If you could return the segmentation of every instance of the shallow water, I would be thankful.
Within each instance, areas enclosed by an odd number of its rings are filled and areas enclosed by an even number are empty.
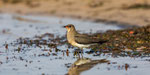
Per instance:
[[[95,57],[95,53],[91,54],[85,53],[91,49],[84,49],[83,59],[79,59],[78,56],[74,56],[74,48],[69,48],[68,44],[65,44],[57,46],[58,51],[57,53],[56,48],[52,48],[44,45],[41,45],[41,47],[37,47],[36,45],[29,46],[25,44],[16,44],[16,40],[21,37],[23,38],[38,39],[34,36],[41,36],[42,34],[49,33],[54,34],[54,37],[52,37],[46,36],[41,39],[47,40],[49,39],[58,37],[63,36],[66,34],[66,30],[61,27],[67,24],[74,24],[77,30],[81,33],[87,33],[104,32],[107,30],[114,30],[121,29],[120,27],[112,25],[108,25],[100,23],[95,23],[87,21],[73,20],[74,19],[64,18],[51,17],[33,16],[12,15],[8,14],[0,14],[0,67],[0,75],[25,75],[29,74],[30,75],[65,75],[63,74],[76,75],[80,74],[83,75],[93,75],[91,74],[98,75],[102,74],[107,75],[111,75],[109,74],[116,75],[149,75],[150,63],[150,58],[148,57],[139,57],[135,58],[127,57],[113,57],[112,58],[111,53],[107,54],[101,53],[101,55],[96,55]],[[8,48],[7,49],[6,44],[8,44]],[[66,52],[68,48],[69,52]]]

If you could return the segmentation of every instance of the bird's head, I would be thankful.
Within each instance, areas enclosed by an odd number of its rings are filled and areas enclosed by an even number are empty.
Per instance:
[[[75,28],[73,24],[69,24],[63,27],[66,28],[68,32],[73,31],[75,31]]]

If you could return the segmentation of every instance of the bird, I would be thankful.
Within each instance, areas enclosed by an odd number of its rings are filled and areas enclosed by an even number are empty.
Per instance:
[[[85,34],[80,34],[82,33],[77,32],[75,26],[73,24],[69,24],[64,26],[63,27],[67,29],[67,38],[68,44],[69,42],[72,46],[77,47],[82,50],[84,49],[82,48],[88,48],[92,46],[92,45],[101,44],[107,41],[103,41],[98,38],[97,37]]]

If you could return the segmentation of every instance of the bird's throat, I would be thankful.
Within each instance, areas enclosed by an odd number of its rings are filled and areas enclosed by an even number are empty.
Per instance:
[[[69,32],[70,32],[71,29],[66,30]]]

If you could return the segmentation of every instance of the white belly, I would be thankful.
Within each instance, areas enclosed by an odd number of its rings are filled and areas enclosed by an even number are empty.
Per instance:
[[[74,46],[81,48],[86,48],[91,46],[89,45],[87,45],[75,43]]]

